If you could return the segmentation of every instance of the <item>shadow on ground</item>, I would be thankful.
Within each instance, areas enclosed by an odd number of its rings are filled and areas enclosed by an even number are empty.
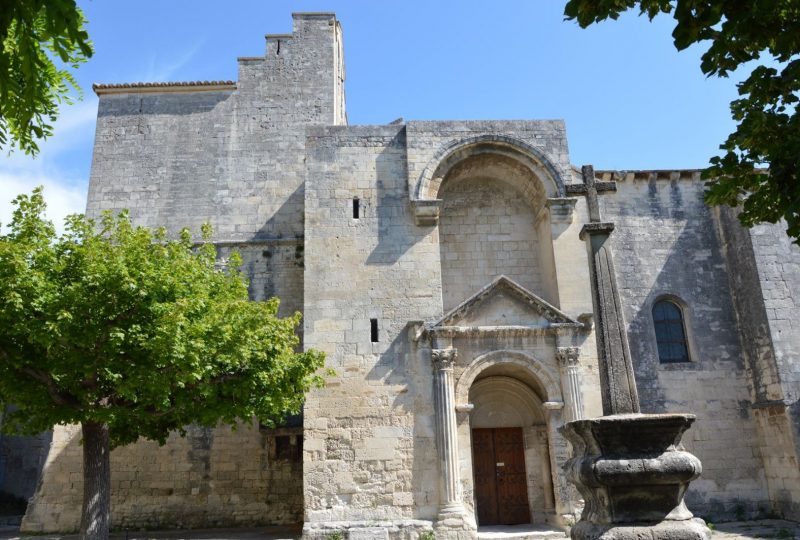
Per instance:
[[[151,531],[143,532],[131,531],[111,534],[111,539],[116,540],[242,540],[287,540],[299,538],[301,534],[301,528],[283,527],[263,527],[259,528],[237,529],[215,529],[164,531]],[[32,536],[27,535],[21,536],[18,528],[0,528],[0,540],[78,540],[79,536],[75,535],[54,535]]]
[[[733,522],[720,523],[713,525],[713,529],[712,540],[735,540],[766,539],[787,540],[796,539],[800,540],[800,523],[790,521],[773,519],[764,520]]]

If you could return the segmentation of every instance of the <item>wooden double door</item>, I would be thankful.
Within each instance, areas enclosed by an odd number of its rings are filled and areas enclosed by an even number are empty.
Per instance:
[[[489,525],[509,525],[530,523],[531,519],[528,497],[522,428],[477,428],[472,430],[473,465],[478,524],[482,526]]]

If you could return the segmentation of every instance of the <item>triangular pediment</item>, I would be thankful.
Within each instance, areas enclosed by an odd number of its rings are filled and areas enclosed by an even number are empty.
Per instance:
[[[442,317],[432,327],[508,327],[517,326],[546,328],[555,325],[580,325],[554,306],[532,292],[505,276],[501,275]]]

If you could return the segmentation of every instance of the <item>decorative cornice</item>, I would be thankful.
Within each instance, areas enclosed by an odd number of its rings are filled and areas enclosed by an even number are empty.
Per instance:
[[[432,326],[425,329],[425,334],[430,337],[439,337],[446,338],[465,337],[470,338],[523,337],[543,335],[569,335],[577,331],[582,331],[586,328],[580,323],[557,323],[546,326]]]
[[[559,410],[564,408],[564,403],[561,401],[547,401],[542,403],[542,406],[547,410]]]
[[[92,88],[97,95],[126,93],[142,93],[197,92],[220,91],[231,91],[236,90],[236,82],[228,80],[229,81],[200,81],[178,82],[144,82],[112,84],[93,84]]]
[[[563,368],[572,367],[579,365],[578,361],[580,350],[578,347],[558,347],[556,350],[556,358],[559,364],[559,366]]]
[[[545,200],[545,206],[549,208],[558,207],[562,207],[571,210],[575,207],[578,199],[574,197],[552,197]]]
[[[584,240],[586,235],[604,234],[609,236],[614,229],[614,223],[608,222],[594,222],[584,224],[579,234],[579,239]]]
[[[472,310],[495,291],[502,288],[510,292],[516,297],[528,305],[535,311],[543,316],[552,326],[556,324],[577,325],[582,326],[557,308],[515,282],[504,275],[500,275],[490,283],[446,314],[438,321],[431,326],[436,327],[450,326],[452,322],[462,319]],[[520,327],[524,329],[533,327]]]
[[[457,349],[449,348],[451,349],[431,349],[431,359],[435,369],[437,370],[448,369],[452,369],[453,366],[457,357]]]

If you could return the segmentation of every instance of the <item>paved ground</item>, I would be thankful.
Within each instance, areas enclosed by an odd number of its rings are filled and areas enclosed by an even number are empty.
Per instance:
[[[289,540],[299,538],[301,530],[284,527],[263,527],[265,528],[241,529],[220,529],[198,530],[166,531],[140,532],[132,532],[112,534],[111,538],[115,540],[159,540],[163,539],[176,540]],[[20,536],[18,528],[0,528],[0,540],[79,540],[77,535]]]
[[[800,523],[782,520],[760,520],[756,521],[734,522],[714,524],[713,529],[712,540],[733,540],[772,539],[783,540],[800,539]]]
[[[112,535],[112,539],[118,540],[282,540],[298,538],[300,530],[285,528],[258,528],[254,529],[227,529],[143,532],[132,532]],[[800,523],[781,520],[760,520],[754,521],[721,523],[713,525],[712,540],[800,540]],[[0,527],[0,540],[77,540],[77,536],[72,535],[64,536],[53,535],[43,536],[20,536],[17,527]],[[499,531],[488,531],[493,538],[506,537]],[[538,536],[535,532],[532,536]]]

